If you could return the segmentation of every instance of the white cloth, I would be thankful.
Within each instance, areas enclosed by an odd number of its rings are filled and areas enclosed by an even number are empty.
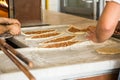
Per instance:
[[[120,4],[120,0],[105,0],[108,1],[112,1],[116,2]]]

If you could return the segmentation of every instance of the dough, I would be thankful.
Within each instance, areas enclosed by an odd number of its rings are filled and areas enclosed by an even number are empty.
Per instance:
[[[68,31],[73,33],[76,34],[85,34],[87,32],[92,30],[93,28],[93,30],[96,29],[96,26],[91,25],[86,28],[83,28],[81,29],[75,26],[71,25],[68,30]]]
[[[50,32],[56,31],[54,30],[50,29],[52,30],[41,30],[35,31],[23,32],[26,34],[30,34],[28,35],[33,34],[40,34]]]
[[[47,45],[43,47],[45,48],[54,48],[65,47],[70,46],[79,42],[80,41],[69,41],[65,42],[58,43],[50,44]]]
[[[88,28],[80,29],[74,26],[70,26],[70,29],[69,27],[68,31],[73,33],[76,34],[83,34],[87,32],[88,30]]]
[[[104,48],[100,48],[96,50],[98,52],[96,53],[105,54],[116,54],[120,53],[120,48],[119,47],[115,48],[117,47],[108,47],[106,48],[105,46]]]
[[[32,39],[41,38],[46,38],[59,35],[61,33],[55,32],[51,33],[49,33],[37,35],[35,35],[31,37]]]
[[[69,36],[64,36],[53,39],[45,42],[44,43],[57,42],[66,41],[74,38],[76,36],[71,36],[73,35]]]

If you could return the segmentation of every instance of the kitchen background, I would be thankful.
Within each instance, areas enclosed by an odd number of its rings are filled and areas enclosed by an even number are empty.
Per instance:
[[[57,11],[60,12],[58,11],[62,12],[75,15],[84,17],[92,19],[96,19],[94,20],[98,19],[103,9],[105,4],[105,0],[42,0],[42,6],[44,10],[45,8],[45,1],[48,1],[48,9],[53,11]]]
[[[105,4],[105,0],[41,0],[42,2],[42,9],[45,9],[53,11],[61,12],[75,15],[84,17],[96,20],[97,19],[98,19],[103,9]],[[11,2],[12,1],[14,0],[9,0],[10,4]],[[18,10],[23,10],[21,9],[15,9]],[[14,16],[12,15],[10,14],[10,16]],[[25,0],[21,1],[24,2],[24,1]],[[36,1],[39,2],[39,0]],[[8,16],[7,13],[6,15]],[[3,2],[2,0],[1,2]],[[34,10],[33,12],[35,12]],[[2,16],[1,14],[0,16]],[[16,2],[15,3],[16,5]]]

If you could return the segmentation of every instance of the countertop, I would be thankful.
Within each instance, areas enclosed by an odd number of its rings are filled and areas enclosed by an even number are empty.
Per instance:
[[[68,80],[80,78],[92,76],[103,74],[111,72],[115,69],[118,69],[120,66],[120,58],[119,60],[120,54],[112,55],[103,55],[99,54],[94,50],[96,49],[103,46],[108,46],[118,44],[118,42],[110,40],[102,44],[95,44],[91,42],[87,41],[79,44],[77,44],[71,47],[65,48],[53,49],[35,48],[24,48],[16,49],[25,56],[32,60],[34,64],[34,67],[29,70],[33,73],[32,74],[38,79],[36,80],[64,80],[64,79]],[[9,80],[27,80],[27,79],[23,73],[21,73],[14,63],[7,58],[1,51],[0,54],[0,79],[3,80],[7,80],[9,77]],[[16,76],[18,77],[15,77]]]
[[[90,41],[87,41],[80,44],[76,46],[77,45],[73,45],[76,47],[65,48],[55,49],[47,49],[29,48],[25,48],[15,49],[17,50],[33,61],[35,66],[33,68],[29,68],[32,73],[36,78],[38,80],[72,80],[74,79],[86,77],[93,76],[100,74],[102,74],[113,71],[114,70],[120,68],[120,54],[112,55],[102,55],[95,52],[95,49],[100,47],[104,45],[105,46],[115,45],[119,43],[120,42],[114,39],[111,39],[101,44],[95,44]],[[48,23],[54,25],[61,25],[70,24],[82,27],[85,27],[91,25],[96,25],[96,21],[80,17],[67,14],[49,11],[45,11],[43,22],[46,23]],[[28,80],[26,76],[20,71],[19,70],[14,63],[7,58],[1,51],[0,54],[0,80]]]
[[[95,25],[96,25],[96,22],[98,21],[94,20],[93,20],[81,17],[77,16],[64,13],[57,12],[45,10],[43,12],[43,23],[46,23],[54,25],[66,25],[64,24],[68,25],[66,24],[70,25],[70,24],[78,26],[80,25],[81,26]]]

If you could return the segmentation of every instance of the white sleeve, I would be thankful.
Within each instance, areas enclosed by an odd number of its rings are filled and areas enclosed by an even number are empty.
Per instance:
[[[120,0],[105,0],[108,1],[112,1],[116,2],[120,4]]]

